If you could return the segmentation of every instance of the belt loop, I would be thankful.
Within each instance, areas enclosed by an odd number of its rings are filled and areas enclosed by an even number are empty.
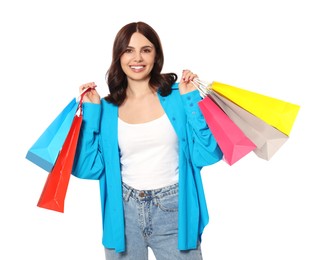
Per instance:
[[[154,190],[153,189],[152,194],[153,205],[157,206],[158,204],[158,199]]]
[[[132,189],[131,188],[127,188],[126,187],[127,191],[124,195],[124,199],[127,203],[131,195]]]

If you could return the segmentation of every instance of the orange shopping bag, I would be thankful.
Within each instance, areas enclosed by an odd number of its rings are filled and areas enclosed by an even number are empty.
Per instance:
[[[82,100],[84,95],[87,91],[81,94],[81,98],[75,115],[71,126],[67,136],[54,165],[46,180],[46,182],[37,205],[39,207],[64,213],[64,203],[71,174],[77,145],[81,127],[83,118],[82,117]]]

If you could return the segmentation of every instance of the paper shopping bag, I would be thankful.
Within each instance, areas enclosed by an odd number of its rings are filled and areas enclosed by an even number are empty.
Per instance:
[[[86,93],[95,88],[95,87],[90,87],[83,91],[80,95],[80,99],[68,133],[55,163],[51,171],[48,176],[44,187],[39,200],[37,206],[40,207],[64,213],[64,203],[71,174],[74,160],[81,127],[83,119],[82,114],[82,110],[83,98]]]
[[[259,157],[266,160],[270,160],[271,158],[288,139],[289,137],[277,129],[273,127],[265,122],[234,103],[212,91],[209,94],[216,103],[228,116],[243,132],[257,147],[252,151]]]
[[[78,106],[75,97],[68,104],[61,112],[52,122],[48,127],[31,147],[26,154],[26,158],[49,173],[52,169],[57,157],[69,131],[72,122]]]
[[[74,159],[82,121],[82,114],[78,115],[75,115],[71,127],[64,143],[58,156],[54,166],[52,170],[49,174],[39,200],[37,206],[40,207],[60,212],[64,212],[64,203],[68,186],[69,180],[71,175],[73,163]]]
[[[278,129],[285,134],[289,135],[299,110],[300,106],[278,99],[257,93],[236,87],[224,84],[217,82],[213,82],[210,89],[233,102],[256,116],[263,120],[270,125]]]
[[[224,159],[229,165],[233,164],[255,149],[256,146],[241,130],[211,99],[209,96],[205,96],[198,104],[205,119],[209,127],[224,155]]]

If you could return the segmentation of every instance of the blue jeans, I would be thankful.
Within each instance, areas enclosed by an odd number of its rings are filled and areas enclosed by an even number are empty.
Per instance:
[[[125,222],[126,251],[122,253],[116,253],[115,250],[105,248],[105,252],[106,260],[116,260],[120,259],[129,260],[148,260],[148,247],[151,248],[157,260],[202,260],[201,248],[199,244],[197,249],[184,251],[177,250],[178,238],[178,184],[173,185],[159,189],[146,191],[136,190],[123,183],[124,214]]]

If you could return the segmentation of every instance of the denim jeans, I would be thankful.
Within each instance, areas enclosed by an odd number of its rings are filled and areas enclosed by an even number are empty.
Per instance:
[[[169,186],[159,189],[142,191],[134,189],[123,183],[124,214],[125,222],[126,251],[122,253],[116,253],[115,250],[105,248],[105,252],[106,260],[116,260],[120,259],[129,260],[148,260],[148,247],[151,248],[157,260],[202,260],[201,248],[199,244],[197,249],[184,251],[177,250],[178,238],[178,184]]]

